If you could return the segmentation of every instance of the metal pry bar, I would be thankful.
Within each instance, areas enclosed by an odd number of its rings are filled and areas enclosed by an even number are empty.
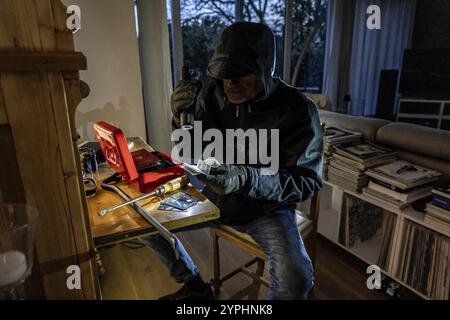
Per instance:
[[[147,198],[153,196],[159,195],[161,193],[155,192],[159,189],[156,189],[156,190],[147,194],[145,194],[136,198],[129,198],[129,200],[125,202],[119,204],[112,207],[100,210],[99,213],[100,216],[104,216],[110,212],[114,210],[118,209],[127,205],[130,205],[136,202]]]
[[[105,183],[102,183],[102,188],[106,190],[114,192],[125,200],[145,219],[154,227],[155,227],[160,234],[169,242],[173,249],[175,254],[176,258],[179,259],[179,254],[177,244],[178,240],[176,236],[173,234],[161,224],[147,211],[141,206],[137,203],[129,200],[133,200],[122,190],[119,187]]]

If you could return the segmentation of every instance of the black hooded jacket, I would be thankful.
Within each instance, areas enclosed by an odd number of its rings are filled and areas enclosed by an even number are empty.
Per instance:
[[[306,200],[322,187],[322,159],[323,149],[321,128],[316,105],[296,89],[273,77],[275,58],[275,40],[272,31],[262,23],[238,22],[225,29],[218,45],[210,61],[207,72],[209,79],[203,83],[195,104],[195,118],[202,121],[203,131],[212,128],[217,129],[224,133],[226,129],[279,129],[279,171],[272,175],[261,175],[260,165],[247,165],[252,175],[244,193],[234,193],[224,196],[219,195],[206,188],[203,193],[219,207],[222,223],[234,225],[247,223],[280,207],[293,206],[298,202]],[[264,92],[252,101],[237,106],[227,101],[223,88],[223,79],[238,78],[254,72],[264,83]]]

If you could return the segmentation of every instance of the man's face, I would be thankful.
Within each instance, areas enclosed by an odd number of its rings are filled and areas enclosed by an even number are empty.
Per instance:
[[[224,79],[223,81],[224,91],[229,101],[235,104],[239,104],[250,100],[256,97],[263,89],[263,84],[261,80],[254,74],[250,74],[241,78],[231,79]]]

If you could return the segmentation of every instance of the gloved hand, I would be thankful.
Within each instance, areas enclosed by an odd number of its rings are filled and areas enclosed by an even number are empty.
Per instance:
[[[180,117],[181,113],[192,106],[195,100],[198,90],[198,85],[187,81],[181,80],[177,84],[171,96],[170,103],[174,122],[176,126],[180,127]]]
[[[216,168],[211,168],[210,173],[206,175],[206,174],[197,175],[196,178],[207,186],[211,188],[215,193],[222,195],[226,195],[234,192],[234,193],[245,192],[246,186],[251,180],[250,171],[245,166],[239,165],[229,165],[223,164]]]

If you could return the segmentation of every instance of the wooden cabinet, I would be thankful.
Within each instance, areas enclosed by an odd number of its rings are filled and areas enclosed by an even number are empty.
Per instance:
[[[69,299],[100,299],[100,293],[85,198],[82,192],[79,155],[76,143],[77,139],[74,123],[74,112],[81,99],[80,83],[78,71],[86,68],[86,58],[80,53],[74,52],[73,35],[66,27],[66,9],[59,0],[1,0],[0,5],[0,151],[0,203],[25,202],[37,208],[39,213],[36,237],[36,259],[33,274],[26,283],[26,298]],[[81,289],[68,290],[66,283],[68,276],[66,269],[71,265],[78,265],[81,271]]]

